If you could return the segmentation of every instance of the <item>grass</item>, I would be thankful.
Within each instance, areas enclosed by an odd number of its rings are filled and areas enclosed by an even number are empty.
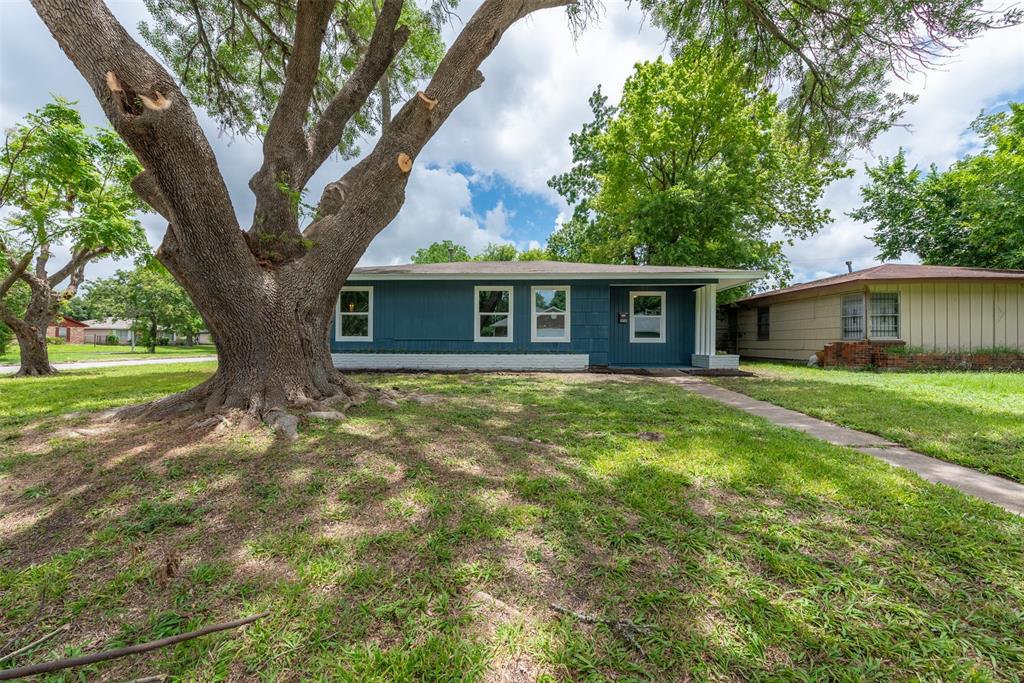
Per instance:
[[[51,363],[114,360],[143,359],[157,357],[191,357],[217,354],[213,344],[188,346],[157,346],[155,355],[148,353],[145,347],[137,346],[134,353],[129,345],[56,344],[47,346]],[[0,365],[17,365],[21,356],[17,342],[13,341],[5,354],[0,354]]]
[[[23,631],[4,652],[68,622],[71,630],[7,666],[148,640],[263,611],[272,615],[237,633],[211,636],[47,680],[121,680],[160,673],[184,681],[261,680],[473,681],[478,680],[1020,680],[1024,675],[1024,520],[846,449],[831,446],[655,381],[604,376],[484,375],[376,375],[362,380],[439,397],[431,406],[404,400],[396,412],[371,403],[351,409],[347,422],[311,422],[290,445],[260,433],[188,431],[189,422],[113,426],[61,418],[28,382],[3,382],[0,393],[37,417],[0,415],[1,424],[21,432],[0,454],[0,635]],[[111,385],[110,405],[149,393],[156,381],[167,392],[196,380],[133,367],[138,387],[119,369],[81,375]],[[589,616],[646,625],[632,643],[617,630],[557,613],[552,603]],[[660,432],[661,442],[637,438],[641,431]]]
[[[941,459],[1024,482],[1024,373],[969,372],[888,373],[810,368],[787,364],[758,362],[743,366],[757,374],[755,378],[714,378],[715,383],[742,393],[845,426],[875,434]]]

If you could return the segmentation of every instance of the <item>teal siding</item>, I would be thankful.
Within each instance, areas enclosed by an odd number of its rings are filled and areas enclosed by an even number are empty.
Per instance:
[[[629,286],[625,287],[611,287],[611,317],[612,323],[609,361],[610,365],[640,367],[673,366],[689,366],[694,348],[695,303],[694,288],[674,286],[651,286],[641,287]],[[643,343],[629,342],[629,323],[617,323],[618,312],[629,313],[629,295],[630,291],[664,291],[666,295],[665,343]]]
[[[610,306],[614,296],[627,296],[629,287],[612,286],[613,281],[564,279],[547,281],[488,281],[386,280],[353,282],[351,286],[370,286],[374,288],[373,311],[373,342],[335,342],[333,327],[331,333],[332,349],[336,352],[423,353],[587,353],[592,365],[688,365],[693,343],[693,283],[682,286],[657,285],[671,292],[668,304],[670,333],[666,344],[628,344],[628,326],[614,322],[619,309]],[[531,342],[530,286],[547,286],[570,285],[570,304],[571,341],[567,343]],[[509,342],[474,342],[474,286],[485,285],[513,285],[513,340]],[[642,348],[619,348],[611,354],[621,329],[625,328],[627,347],[663,347],[658,349]],[[647,284],[633,289],[655,289]]]

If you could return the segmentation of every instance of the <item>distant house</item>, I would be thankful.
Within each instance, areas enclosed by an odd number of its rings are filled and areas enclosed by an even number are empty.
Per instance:
[[[464,262],[356,268],[339,296],[332,334],[333,360],[338,367],[352,369],[524,370],[528,369],[581,370],[593,366],[651,367],[736,366],[738,358],[716,355],[714,336],[717,292],[760,279],[762,272],[709,268],[582,264],[545,261],[519,262]]]
[[[58,324],[47,326],[46,336],[52,338],[60,338],[67,344],[80,344],[84,343],[84,336],[87,324],[72,318],[65,316],[60,319]]]
[[[116,335],[119,344],[131,344],[134,338],[136,343],[140,343],[143,334],[136,332],[134,323],[130,320],[111,318],[85,321],[84,343],[93,344],[109,344],[108,338]],[[186,344],[185,337],[166,330],[160,330],[159,334],[168,338],[171,344]],[[202,344],[212,344],[213,340],[210,332],[203,330],[196,335],[195,343]]]
[[[923,352],[953,354],[998,349],[1024,351],[1024,271],[921,265],[887,264],[742,298],[719,317],[719,347],[732,349],[744,357],[803,361],[837,342],[864,342],[880,346],[903,345]]]
[[[85,321],[86,327],[84,334],[84,343],[91,344],[106,344],[111,343],[108,339],[116,336],[119,344],[131,344],[136,337],[132,320],[109,318],[94,320]]]

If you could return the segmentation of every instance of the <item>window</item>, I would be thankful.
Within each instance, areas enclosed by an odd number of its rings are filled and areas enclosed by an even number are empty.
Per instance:
[[[570,290],[568,286],[558,287],[533,286],[531,290],[532,307],[531,342],[570,342]]]
[[[897,292],[871,293],[871,301],[870,336],[874,338],[895,339],[899,337],[899,296]]]
[[[475,317],[474,340],[478,342],[511,342],[513,338],[513,319],[512,315],[513,297],[513,289],[510,285],[506,287],[492,286],[483,287],[477,286],[475,290]]]
[[[768,341],[770,338],[770,307],[766,306],[757,308],[757,341]]]
[[[636,343],[663,343],[665,335],[665,315],[664,311],[665,297],[665,292],[642,291],[638,292],[630,292],[630,341]]]
[[[373,287],[344,287],[339,295],[336,322],[336,341],[372,341],[373,325],[372,315],[373,293]]]
[[[841,331],[843,340],[863,339],[865,335],[864,314],[864,297],[862,293],[843,295],[841,302]]]

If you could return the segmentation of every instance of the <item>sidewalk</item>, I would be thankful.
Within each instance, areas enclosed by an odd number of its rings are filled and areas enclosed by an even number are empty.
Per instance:
[[[1024,515],[1024,486],[1011,480],[933,458],[906,448],[875,435],[846,428],[711,384],[692,376],[658,377],[657,379],[765,419],[779,426],[795,429],[835,445],[848,447],[891,464],[911,470],[930,482],[940,483],[985,500],[1016,514]]]
[[[215,355],[207,355],[191,357],[177,357],[169,356],[156,358],[103,361],[89,361],[53,363],[54,367],[59,370],[88,369],[95,368],[127,366],[161,364],[206,362],[218,360]],[[19,365],[0,365],[0,375],[17,372]]]

